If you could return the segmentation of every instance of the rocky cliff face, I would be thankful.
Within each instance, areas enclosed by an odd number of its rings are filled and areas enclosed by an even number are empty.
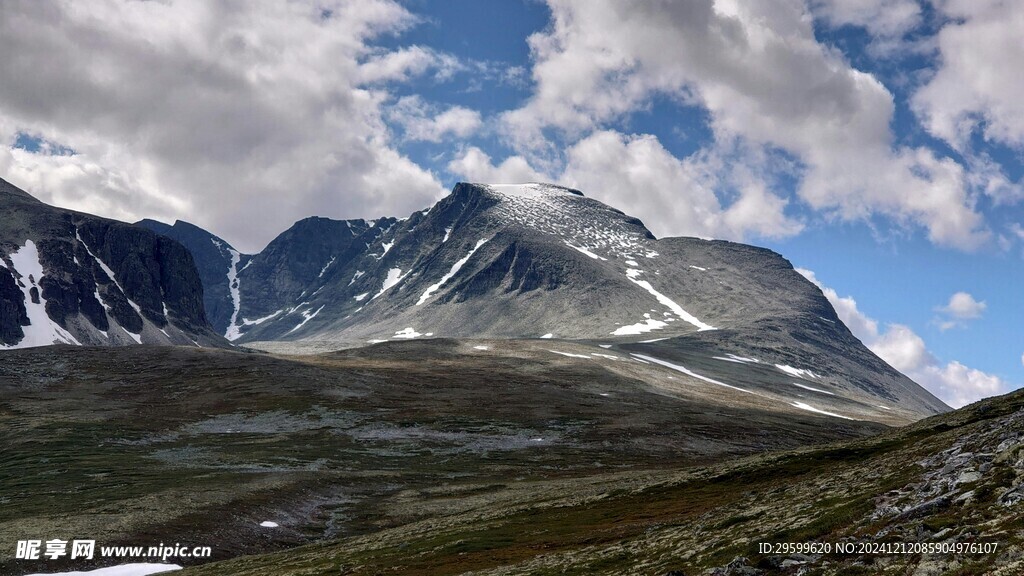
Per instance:
[[[227,275],[235,268],[244,266],[249,258],[242,255],[224,240],[190,223],[177,220],[172,226],[153,220],[146,219],[135,224],[174,240],[187,247],[191,253],[203,286],[203,298],[205,310],[210,323],[218,333],[224,335],[234,313],[236,292],[232,288]]]
[[[225,341],[208,326],[202,298],[203,288],[189,250],[173,240],[131,225],[48,206],[0,179],[0,312],[0,347],[23,347],[63,343],[101,345],[122,345],[144,343],[203,345],[224,345]]]

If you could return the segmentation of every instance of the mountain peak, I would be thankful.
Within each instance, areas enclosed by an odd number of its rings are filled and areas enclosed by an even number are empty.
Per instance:
[[[578,190],[550,183],[534,182],[529,183],[511,184],[489,184],[475,183],[470,185],[483,188],[500,195],[515,195],[521,197],[532,197],[537,198],[549,196],[570,194],[584,198],[584,194]]]

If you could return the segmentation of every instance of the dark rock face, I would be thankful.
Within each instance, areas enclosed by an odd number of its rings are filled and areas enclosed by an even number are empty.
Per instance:
[[[190,223],[178,221],[171,225],[148,219],[136,223],[136,225],[150,230],[174,240],[183,246],[191,253],[203,287],[203,301],[206,314],[212,326],[221,334],[225,332],[234,311],[234,305],[228,280],[228,275],[233,266],[243,267],[248,261],[248,256],[242,255],[224,240]],[[239,260],[237,264],[233,261],[236,256]]]
[[[13,275],[7,268],[0,268],[0,318],[4,319],[0,323],[0,344],[10,346],[15,344],[24,337],[22,326],[28,325],[29,321],[26,311],[23,293],[19,288]]]
[[[337,271],[350,261],[366,254],[368,244],[375,243],[382,233],[397,221],[392,218],[382,219],[372,225],[363,220],[341,221],[318,217],[312,217],[300,221],[276,238],[260,253],[252,257],[251,264],[239,273],[240,294],[246,317],[262,317],[287,307],[299,305],[318,288],[332,282],[348,281],[336,276]]]
[[[210,328],[203,304],[203,288],[190,252],[175,241],[139,227],[48,206],[0,180],[0,255],[5,265],[0,277],[0,306],[5,312],[0,320],[0,335],[5,346],[47,344],[47,330],[60,334],[58,342],[104,345],[159,343],[226,345]],[[46,313],[32,321],[26,311],[29,305],[42,305]],[[43,270],[39,278],[17,269],[15,258],[22,259],[21,268]],[[43,339],[26,338],[26,330]],[[37,257],[28,257],[33,248]]]

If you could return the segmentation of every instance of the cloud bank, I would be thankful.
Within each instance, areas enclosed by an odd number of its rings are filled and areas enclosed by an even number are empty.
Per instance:
[[[389,0],[345,2],[253,0],[249,1],[93,2],[13,0],[0,5],[0,77],[17,80],[1,82],[0,86],[0,173],[51,203],[128,220],[144,217],[172,218],[186,215],[253,251],[298,219],[315,214],[336,217],[405,214],[425,206],[445,192],[436,176],[399,153],[389,140],[382,110],[388,96],[381,83],[431,75],[443,78],[458,69],[454,58],[420,46],[386,51],[372,47],[373,40],[405,30],[418,20],[401,5]],[[431,124],[410,122],[411,137],[428,139],[465,132],[475,118],[451,111]],[[77,154],[66,156],[34,154],[9,148],[20,132],[71,147]]]

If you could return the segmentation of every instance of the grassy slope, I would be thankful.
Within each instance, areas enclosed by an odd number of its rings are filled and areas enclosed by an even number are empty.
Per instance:
[[[467,343],[437,341],[379,346],[362,351],[301,358],[165,347],[105,349],[71,347],[5,351],[0,366],[0,548],[13,550],[15,541],[28,538],[95,538],[102,545],[172,543],[213,545],[217,559],[279,550],[320,539],[382,534],[437,522],[446,525],[458,510],[503,516],[516,502],[561,501],[568,494],[598,498],[610,485],[621,491],[641,487],[657,474],[638,470],[673,470],[753,453],[878,432],[880,425],[842,421],[810,414],[759,411],[756,406],[730,407],[699,396],[684,398],[607,368],[615,363],[583,361],[532,348],[507,342],[505,351],[480,352]],[[523,561],[547,543],[540,537],[523,545],[510,545],[506,563]],[[496,540],[514,543],[529,534],[513,523],[509,534],[503,524],[493,527]],[[39,564],[18,565],[0,557],[0,574],[38,572]],[[572,547],[581,545],[573,527],[591,522],[580,519],[558,528]],[[622,531],[602,536],[605,542],[630,535],[644,524],[631,522]],[[492,553],[486,544],[472,544],[479,562]],[[262,520],[277,520],[283,528],[269,531],[258,526]],[[93,567],[47,563],[46,570]],[[697,383],[697,391],[720,388]],[[596,508],[594,523],[606,513]]]
[[[749,458],[729,464],[681,471],[633,472],[586,479],[523,483],[485,499],[441,492],[433,495],[439,508],[446,506],[452,514],[357,537],[256,557],[240,558],[183,572],[182,576],[277,574],[283,576],[326,574],[458,574],[467,572],[505,574],[658,574],[677,569],[689,574],[724,565],[740,556],[765,573],[795,573],[795,562],[805,562],[806,574],[904,574],[917,569],[929,574],[1019,574],[1024,568],[1022,503],[1008,504],[1024,473],[1024,393],[1014,393],[871,438],[838,445]],[[995,554],[791,557],[758,555],[757,542],[997,542],[1000,547]],[[977,478],[963,473],[981,469]]]

